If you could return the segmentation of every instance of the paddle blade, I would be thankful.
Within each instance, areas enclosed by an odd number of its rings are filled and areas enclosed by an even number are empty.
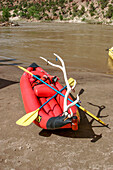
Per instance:
[[[16,120],[16,124],[23,126],[27,126],[31,124],[37,117],[38,115],[38,111],[40,110],[38,107],[38,109],[25,115],[17,121]]]

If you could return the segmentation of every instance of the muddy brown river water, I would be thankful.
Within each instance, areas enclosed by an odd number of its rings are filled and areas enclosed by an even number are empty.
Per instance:
[[[38,56],[42,56],[54,62],[55,62],[55,57],[53,57],[53,53],[57,53],[59,55],[63,58],[65,62],[67,67],[74,71],[79,70],[85,70],[91,72],[96,72],[105,73],[112,69],[112,63],[108,65],[108,55],[105,49],[113,46],[113,37],[112,39],[113,32],[113,26],[101,25],[76,24],[73,23],[20,23],[19,27],[0,28],[0,59],[6,59],[11,58],[16,59],[14,63],[18,62],[21,63],[25,66],[27,66],[33,62],[40,63],[43,65],[45,65]]]

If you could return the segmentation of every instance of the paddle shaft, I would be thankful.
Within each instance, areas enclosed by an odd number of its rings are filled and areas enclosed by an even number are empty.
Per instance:
[[[52,89],[57,92],[55,95],[59,94],[64,97],[66,96],[59,91],[54,88],[42,80],[38,77],[36,76],[26,69],[20,66],[18,66],[19,68],[28,73],[37,79],[41,81],[41,82],[45,84]],[[78,104],[75,104],[76,106],[85,112],[86,112],[86,114],[93,118],[101,124],[107,127],[109,126],[107,125],[101,120],[97,117],[88,111]],[[69,101],[74,102],[72,100],[68,98]],[[48,102],[48,101],[47,100],[47,102]],[[42,105],[42,107],[43,107],[43,106]]]

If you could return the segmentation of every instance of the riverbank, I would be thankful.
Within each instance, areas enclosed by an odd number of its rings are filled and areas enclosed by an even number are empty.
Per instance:
[[[108,1],[84,1],[70,0],[69,2],[60,0],[62,1],[38,1],[34,2],[30,1],[31,2],[24,1],[26,2],[21,1],[17,2],[9,3],[0,2],[2,4],[0,8],[1,10],[0,15],[1,21],[8,20],[12,21],[16,20],[17,21],[23,19],[24,19],[29,22],[40,22],[38,21],[47,22],[53,21],[58,22],[81,23],[100,24],[113,25],[113,9],[112,0]],[[2,8],[2,6],[6,7],[7,8]]]
[[[69,130],[61,130],[49,131],[43,130],[33,124],[27,127],[23,127],[17,126],[15,122],[21,117],[25,114],[21,96],[19,84],[20,78],[23,72],[14,66],[9,66],[1,64],[0,75],[1,75],[0,82],[0,145],[0,166],[2,170],[11,169],[25,170],[38,169],[74,169],[78,170],[84,168],[84,170],[89,169],[113,169],[113,150],[112,143],[113,135],[112,131],[113,127],[113,111],[112,104],[113,92],[112,88],[113,84],[113,75],[109,75],[100,73],[92,73],[85,71],[78,71],[74,72],[70,69],[67,75],[76,79],[78,83],[76,89],[76,94],[82,88],[84,89],[84,93],[80,96],[81,104],[82,106],[95,115],[100,115],[100,117],[105,123],[109,123],[110,129],[101,126],[98,122],[94,121],[88,116],[84,113],[80,111],[81,117],[81,122],[79,126],[79,130],[76,132]],[[57,75],[53,68],[50,70],[45,70],[50,73],[54,72],[55,75]],[[61,83],[64,83],[60,73],[59,76]]]
[[[33,22],[46,22],[44,23],[49,22],[64,23],[73,23],[78,24],[78,23],[93,24],[108,25],[113,25],[113,21],[112,21],[109,19],[97,19],[91,18],[89,17],[84,19],[84,18],[75,17],[74,19],[68,19],[62,20],[56,19],[58,20],[49,21],[45,20],[41,21],[34,19],[27,19],[21,20],[23,19],[19,20],[21,19],[17,20],[20,21],[30,22],[28,23]]]
[[[95,24],[99,25],[97,24],[101,25],[99,24],[104,25],[111,25],[112,27],[113,23],[113,22],[108,22],[108,20],[106,21],[107,20],[103,21],[105,22],[96,20],[92,19],[94,20],[87,19],[83,21],[79,18],[74,18],[73,20],[69,19],[71,20],[64,20],[60,21],[62,20],[46,21],[48,20],[43,21],[39,21],[35,19],[21,19],[19,18],[15,20],[15,18],[11,18],[8,22],[4,22],[0,24],[0,27],[17,27],[21,25],[21,23],[43,23],[41,22],[49,23],[47,22],[52,23],[68,23],[83,24]]]

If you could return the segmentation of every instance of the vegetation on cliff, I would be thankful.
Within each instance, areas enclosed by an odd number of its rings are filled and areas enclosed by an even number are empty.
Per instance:
[[[83,0],[79,1],[75,0],[47,0],[43,1],[39,0],[16,0],[18,1],[12,0],[1,0],[0,3],[0,7],[1,15],[0,20],[3,21],[8,21],[10,17],[17,17],[24,18],[32,20],[34,19],[39,20],[68,20],[81,19],[82,21],[97,20],[97,22],[103,23],[104,22],[112,22],[113,20],[113,0],[93,0],[95,1],[89,0]]]

